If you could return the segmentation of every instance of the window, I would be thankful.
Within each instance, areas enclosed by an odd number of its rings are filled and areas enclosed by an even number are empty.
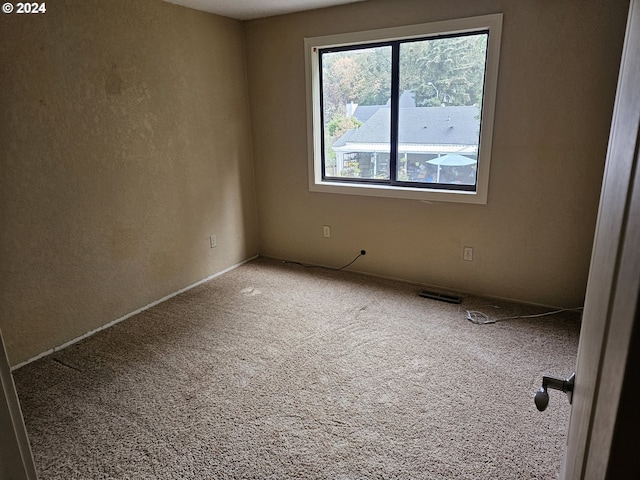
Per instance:
[[[305,39],[307,73],[308,142],[309,146],[309,187],[311,191],[473,203],[487,203],[487,194],[502,15],[492,15],[402,27]]]

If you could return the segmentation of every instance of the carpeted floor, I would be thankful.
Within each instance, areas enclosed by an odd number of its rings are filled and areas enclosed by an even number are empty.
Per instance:
[[[554,479],[559,475],[570,408],[563,393],[552,391],[549,409],[538,413],[532,399],[543,374],[567,375],[574,369],[579,333],[579,314],[569,312],[542,318],[509,320],[489,325],[476,325],[464,318],[467,309],[484,311],[494,318],[536,313],[541,309],[478,298],[465,298],[460,306],[418,297],[421,287],[349,273],[307,268],[260,258],[54,354],[19,369],[14,375],[40,479],[65,479]]]

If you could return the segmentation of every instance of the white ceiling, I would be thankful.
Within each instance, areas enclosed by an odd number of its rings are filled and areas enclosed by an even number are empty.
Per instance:
[[[359,2],[365,0],[165,0],[165,1],[183,6],[241,20],[246,20],[327,7],[344,4]]]

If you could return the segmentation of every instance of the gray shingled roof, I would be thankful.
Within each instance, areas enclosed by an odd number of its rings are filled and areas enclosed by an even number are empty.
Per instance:
[[[373,114],[383,106],[379,105],[367,105],[365,106],[359,106],[354,110],[353,116],[361,122],[366,123]]]
[[[479,131],[479,122],[477,118],[480,110],[474,106],[452,106],[450,107],[417,107],[400,109],[400,123],[399,142],[403,144],[460,145],[473,145],[478,143]],[[390,109],[381,106],[360,128],[348,131],[334,143],[334,147],[344,146],[347,142],[352,143],[385,143],[390,141]]]

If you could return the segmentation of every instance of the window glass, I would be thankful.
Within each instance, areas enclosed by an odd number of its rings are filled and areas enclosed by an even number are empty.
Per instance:
[[[389,164],[390,156],[390,116],[389,101],[391,93],[391,46],[384,46],[323,52],[321,57],[322,67],[322,108],[324,131],[324,161],[323,176],[329,177],[390,180]],[[367,128],[361,128],[366,122]]]
[[[454,185],[475,187],[480,136],[480,123],[486,61],[487,33],[423,40],[401,43],[399,55],[399,77],[398,156],[396,178],[403,182],[438,184],[443,188]]]

